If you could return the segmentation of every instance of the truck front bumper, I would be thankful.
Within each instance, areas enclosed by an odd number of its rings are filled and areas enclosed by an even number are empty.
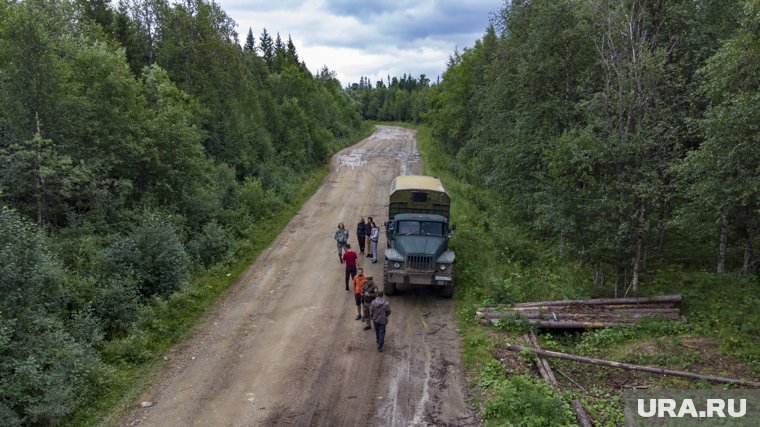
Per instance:
[[[437,275],[433,272],[411,273],[406,273],[402,271],[389,271],[387,275],[387,281],[393,283],[408,285],[437,285],[442,286],[449,285],[453,285],[454,278],[450,275]]]

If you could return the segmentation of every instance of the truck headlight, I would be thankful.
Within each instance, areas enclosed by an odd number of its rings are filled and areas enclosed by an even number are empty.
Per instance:
[[[443,264],[439,265],[439,270],[441,271],[445,271],[447,269],[447,265]]]
[[[393,268],[398,269],[402,266],[401,265],[399,262],[394,262],[393,264]]]

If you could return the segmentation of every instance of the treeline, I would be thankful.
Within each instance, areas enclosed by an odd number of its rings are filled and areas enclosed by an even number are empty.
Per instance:
[[[344,93],[333,72],[325,68],[313,76],[300,61],[294,43],[263,31],[257,41],[251,31],[241,47],[233,22],[213,1],[126,0],[112,6],[106,1],[0,1],[0,281],[0,425],[52,424],[71,413],[108,379],[102,352],[107,343],[128,335],[146,306],[183,288],[191,277],[234,254],[240,242],[257,233],[257,223],[288,202],[305,179],[324,163],[340,141],[358,133],[362,120],[353,101]],[[120,363],[119,351],[110,350],[108,363]],[[136,349],[123,346],[139,362]]]
[[[648,261],[666,256],[692,267],[747,273],[758,270],[759,260],[753,245],[760,229],[760,133],[756,130],[760,117],[760,3],[714,1],[581,0],[577,1],[536,0],[507,2],[476,46],[454,56],[433,98],[432,108],[426,117],[441,148],[461,160],[452,166],[460,176],[494,191],[502,210],[556,244],[562,253],[591,264],[595,281],[614,282],[620,293],[637,290]]]
[[[388,76],[387,81],[379,80],[372,85],[368,77],[361,77],[359,83],[352,83],[346,88],[347,93],[359,104],[362,117],[367,120],[392,121],[411,121],[417,123],[422,121],[424,114],[428,111],[430,102],[428,89],[432,86],[430,80],[424,73],[417,78],[404,74],[401,78]]]

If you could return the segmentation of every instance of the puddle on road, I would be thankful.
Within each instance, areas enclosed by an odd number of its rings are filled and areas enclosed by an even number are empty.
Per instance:
[[[378,156],[399,161],[399,175],[412,175],[418,173],[422,160],[420,153],[417,149],[416,142],[412,132],[404,129],[396,128],[381,128],[368,138],[370,141],[389,140],[404,141],[404,149],[400,151],[389,147],[378,150],[368,150],[363,148],[350,150],[348,154],[338,156],[339,168],[344,166],[353,169],[363,167],[368,163],[367,158]]]

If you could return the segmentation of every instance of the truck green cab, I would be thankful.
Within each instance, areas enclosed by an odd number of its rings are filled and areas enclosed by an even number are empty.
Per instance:
[[[385,252],[384,269],[384,292],[392,296],[400,286],[419,285],[436,287],[441,296],[449,298],[453,295],[454,285],[454,269],[455,253],[448,248],[448,242],[455,227],[449,225],[450,211],[450,199],[440,180],[434,177],[422,176],[398,176],[393,181],[391,186],[388,209],[388,219],[385,223],[388,246]]]

